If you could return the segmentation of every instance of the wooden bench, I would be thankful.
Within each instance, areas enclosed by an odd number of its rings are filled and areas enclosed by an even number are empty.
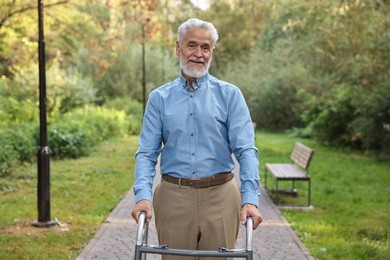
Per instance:
[[[268,171],[276,179],[275,196],[275,202],[277,206],[279,203],[278,196],[281,191],[278,187],[278,181],[292,181],[293,186],[291,190],[292,192],[296,192],[295,187],[295,181],[308,181],[308,206],[312,205],[311,204],[311,183],[310,176],[308,173],[308,169],[309,165],[315,151],[299,142],[296,142],[295,146],[290,157],[292,163],[265,163],[265,187],[267,190],[267,177]]]

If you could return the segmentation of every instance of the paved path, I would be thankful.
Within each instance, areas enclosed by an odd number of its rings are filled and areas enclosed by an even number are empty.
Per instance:
[[[77,259],[81,260],[88,259],[133,259],[134,255],[135,240],[137,225],[130,215],[134,204],[134,196],[131,189],[126,196],[110,214],[96,234],[93,238],[81,253]],[[261,201],[260,210],[264,218],[263,222],[259,228],[253,232],[254,259],[314,259],[296,235],[289,224],[268,196],[262,186],[261,189]],[[154,221],[149,226],[149,231],[148,244],[158,245]],[[241,226],[237,243],[235,248],[245,248],[245,227]],[[147,260],[161,259],[161,255],[154,255],[148,254]],[[160,181],[159,178],[155,178],[154,186]],[[235,176],[239,176],[236,172]]]

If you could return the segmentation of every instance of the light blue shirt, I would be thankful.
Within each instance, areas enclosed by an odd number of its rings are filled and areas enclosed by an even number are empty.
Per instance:
[[[161,152],[161,173],[180,178],[199,178],[211,176],[218,173],[232,171],[235,166],[232,156],[233,152],[240,165],[240,170],[242,205],[248,203],[258,206],[259,202],[259,170],[258,151],[255,146],[253,126],[249,111],[241,91],[236,86],[220,80],[208,74],[195,80],[192,85],[195,91],[191,92],[188,83],[181,73],[179,78],[156,89],[150,93],[143,121],[142,130],[138,140],[139,148],[136,154],[136,162],[134,191],[137,202],[144,199],[151,200],[153,179],[156,173],[155,168],[158,156]]]

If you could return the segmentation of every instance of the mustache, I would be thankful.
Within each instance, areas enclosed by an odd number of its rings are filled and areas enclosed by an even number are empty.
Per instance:
[[[188,59],[190,60],[189,61],[195,62],[199,62],[204,63],[205,62],[204,58],[200,58],[192,57]]]

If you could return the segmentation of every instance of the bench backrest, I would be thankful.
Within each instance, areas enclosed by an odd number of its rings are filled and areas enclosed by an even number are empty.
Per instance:
[[[291,160],[296,164],[307,171],[308,168],[312,157],[315,151],[299,142],[296,142],[295,146],[291,155]]]

